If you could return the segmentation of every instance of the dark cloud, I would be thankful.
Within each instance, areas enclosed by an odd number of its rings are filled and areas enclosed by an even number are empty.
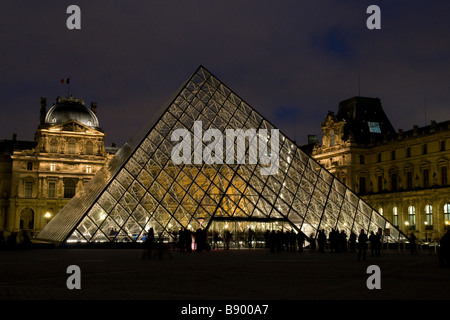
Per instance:
[[[307,134],[320,134],[320,124],[328,110],[336,110],[338,102],[359,94],[380,98],[387,114],[396,128],[410,129],[415,124],[424,125],[425,120],[448,121],[450,65],[449,4],[445,1],[376,1],[381,8],[382,30],[367,30],[366,25],[366,8],[373,3],[368,1],[187,1],[76,1],[82,12],[82,30],[72,32],[66,28],[66,9],[72,2],[53,1],[8,1],[0,4],[0,85],[2,89],[0,139],[9,138],[14,131],[23,139],[33,139],[39,114],[39,98],[44,95],[51,104],[58,95],[67,95],[67,87],[58,83],[61,78],[71,76],[71,93],[86,100],[98,102],[100,123],[108,135],[107,142],[124,143],[180,85],[202,64],[272,122],[290,135],[295,133],[290,117],[295,117],[295,132],[298,143],[305,143]]]

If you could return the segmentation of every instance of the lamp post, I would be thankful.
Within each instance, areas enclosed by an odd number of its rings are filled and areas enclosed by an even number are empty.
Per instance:
[[[425,242],[427,242],[428,241],[427,236],[427,226],[428,222],[426,221],[424,222],[425,226]]]

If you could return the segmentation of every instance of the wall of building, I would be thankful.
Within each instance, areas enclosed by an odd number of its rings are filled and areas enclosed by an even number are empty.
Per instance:
[[[416,126],[412,130],[404,132],[401,130],[394,136],[376,143],[356,143],[350,138],[346,140],[341,138],[342,129],[346,122],[329,115],[322,125],[323,140],[321,145],[317,145],[311,155],[320,163],[365,200],[375,209],[380,211],[390,221],[395,224],[406,234],[414,232],[417,238],[423,240],[435,240],[440,239],[449,227],[450,213],[450,177],[449,173],[450,149],[450,121],[437,124],[432,121],[430,125],[420,128]],[[330,132],[334,132],[334,138],[330,137]]]

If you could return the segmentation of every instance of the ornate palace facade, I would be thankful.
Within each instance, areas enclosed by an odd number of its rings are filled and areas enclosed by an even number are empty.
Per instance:
[[[449,176],[450,144],[450,121],[440,122],[431,121],[431,124],[423,127],[414,126],[413,130],[403,131],[395,131],[384,112],[379,99],[372,98],[354,97],[340,103],[337,114],[330,112],[322,123],[323,145],[316,145],[312,151],[312,156],[344,183],[407,235],[413,232],[418,239],[430,241],[439,239],[449,227],[450,215],[450,193]]]
[[[82,99],[58,97],[56,103],[47,111],[46,98],[41,98],[39,125],[35,135],[35,141],[18,141],[16,134],[9,140],[0,141],[0,229],[6,236],[12,232],[25,231],[32,235],[40,231],[69,200],[102,168],[112,155],[106,151],[104,144],[105,134],[99,126],[97,115],[97,105],[93,102],[90,109],[85,106]]]

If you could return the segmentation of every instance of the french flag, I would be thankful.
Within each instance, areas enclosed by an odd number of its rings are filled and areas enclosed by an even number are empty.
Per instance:
[[[61,78],[61,83],[64,84],[69,84],[70,82],[70,78],[63,78],[62,80]]]

